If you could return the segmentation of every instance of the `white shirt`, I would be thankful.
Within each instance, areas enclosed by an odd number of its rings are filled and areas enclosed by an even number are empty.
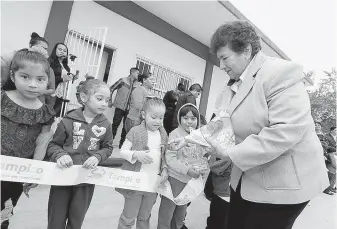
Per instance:
[[[153,160],[154,161],[150,164],[142,164],[141,170],[140,171],[142,172],[159,174],[160,170],[161,158],[161,138],[159,130],[153,131],[147,130],[148,136],[148,146],[149,150],[148,154]],[[121,157],[133,164],[138,160],[133,158],[134,151],[131,150],[132,146],[132,142],[131,142],[127,139],[126,139],[123,144],[120,151]]]
[[[244,71],[239,78],[240,80],[231,85],[231,90],[235,92],[236,93],[237,93],[242,83],[245,79],[247,75],[247,73],[249,69],[252,65],[252,64],[255,60],[256,54],[253,59],[250,62]]]

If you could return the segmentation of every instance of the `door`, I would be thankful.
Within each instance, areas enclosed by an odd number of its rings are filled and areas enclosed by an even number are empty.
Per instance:
[[[65,43],[68,48],[69,59],[68,63],[72,73],[74,73],[79,69],[79,76],[78,80],[69,83],[67,94],[67,99],[70,100],[66,108],[66,111],[80,107],[76,97],[76,87],[78,86],[79,82],[85,80],[84,74],[87,74],[97,78],[99,77],[99,71],[102,61],[103,51],[105,44],[107,33],[108,27],[94,27],[96,28],[74,29],[69,29],[65,39]],[[76,57],[75,60],[71,60],[71,56]]]

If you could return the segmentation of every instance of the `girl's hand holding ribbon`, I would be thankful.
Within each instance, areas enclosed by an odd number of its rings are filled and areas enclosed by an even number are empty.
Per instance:
[[[68,155],[64,155],[60,157],[57,161],[57,165],[61,168],[63,169],[64,168],[68,168],[72,166],[73,164],[72,158]]]
[[[92,169],[96,168],[99,162],[98,158],[94,156],[89,157],[85,162],[84,161],[83,167],[88,169]]]

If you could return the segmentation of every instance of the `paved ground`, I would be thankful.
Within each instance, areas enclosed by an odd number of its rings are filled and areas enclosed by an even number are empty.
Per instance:
[[[110,229],[117,228],[118,220],[123,207],[124,202],[123,197],[112,188],[97,186],[95,192],[91,206],[87,214],[82,229]],[[24,196],[21,197],[17,206],[15,214],[11,221],[10,229],[45,229],[47,220],[47,207],[49,190],[49,186],[40,186],[32,191],[29,199]],[[322,194],[311,201],[311,205],[306,207],[302,214],[298,218],[293,229],[333,229],[337,228],[336,216],[337,210],[337,196],[330,196]],[[201,229],[205,228],[206,220],[208,216],[209,202],[202,194],[194,201],[188,209],[187,219],[186,223],[189,229]],[[157,217],[160,200],[159,197],[152,211],[151,225],[151,229],[155,229],[157,224]]]

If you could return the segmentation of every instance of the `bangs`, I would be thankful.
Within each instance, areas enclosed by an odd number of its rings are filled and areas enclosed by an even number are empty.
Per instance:
[[[32,51],[26,50],[28,49],[24,49],[19,51],[14,55],[14,56],[11,62],[11,70],[14,72],[18,71],[20,68],[24,68],[28,62],[36,64],[40,64],[43,68],[49,79],[50,75],[50,68],[48,60],[42,55],[39,53]]]

